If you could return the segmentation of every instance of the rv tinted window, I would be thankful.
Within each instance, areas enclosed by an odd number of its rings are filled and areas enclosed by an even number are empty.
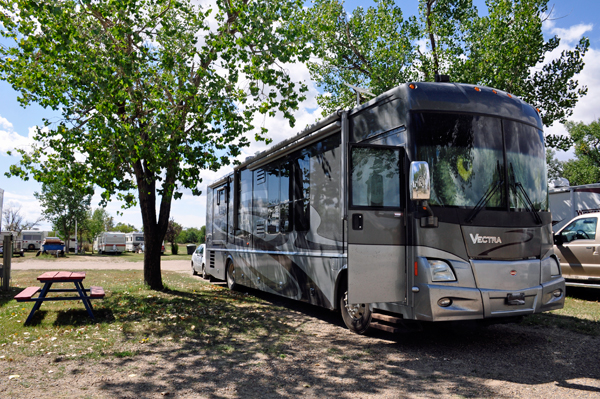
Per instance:
[[[400,207],[400,153],[397,149],[370,147],[353,147],[351,154],[351,188],[352,192],[351,197],[352,206],[367,207]]]

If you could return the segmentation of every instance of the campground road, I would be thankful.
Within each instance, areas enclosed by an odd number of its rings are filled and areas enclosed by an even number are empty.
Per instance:
[[[62,258],[54,260],[44,260],[35,258],[31,258],[12,262],[11,269],[15,270],[108,270],[112,269],[117,270],[143,270],[143,261],[127,261],[122,258],[116,257],[99,257],[71,255],[67,258]],[[190,260],[161,260],[161,270],[166,271],[191,272]]]

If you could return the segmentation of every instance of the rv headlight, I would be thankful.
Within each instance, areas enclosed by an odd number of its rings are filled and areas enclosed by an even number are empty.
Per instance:
[[[430,266],[431,277],[432,281],[436,282],[445,281],[456,281],[456,278],[454,274],[450,265],[446,262],[442,260],[432,259],[427,259]]]
[[[557,261],[554,257],[550,256],[542,260],[542,267],[545,268],[549,268],[550,272],[551,277],[556,277],[561,275],[559,263]]]

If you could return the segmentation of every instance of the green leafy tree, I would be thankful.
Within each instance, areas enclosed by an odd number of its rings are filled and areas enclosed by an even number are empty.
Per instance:
[[[546,162],[548,170],[548,180],[549,182],[564,176],[563,175],[563,162],[559,161],[556,157],[556,151],[550,148],[546,148]]]
[[[114,227],[113,231],[121,232],[123,233],[127,233],[136,232],[137,231],[136,227],[130,224],[127,224],[120,222]]]
[[[94,239],[101,233],[105,231],[113,231],[113,219],[104,208],[97,208],[92,212],[91,208],[87,213],[86,218],[83,224],[84,227],[83,231],[87,240],[91,243],[93,243]],[[93,245],[92,247],[92,254],[93,252]]]
[[[172,217],[169,221],[167,229],[165,236],[165,240],[171,243],[171,248],[172,254],[176,255],[178,252],[178,247],[176,243],[177,237],[179,236],[183,229],[181,225],[175,222]]]
[[[206,243],[206,226],[202,226],[200,230],[198,241],[198,243]]]
[[[302,3],[296,0],[217,0],[215,4],[203,6],[189,0],[120,0],[105,2],[70,0],[55,2],[28,0],[0,0],[0,34],[13,45],[0,47],[0,78],[9,82],[19,92],[22,105],[34,103],[62,112],[62,120],[38,130],[35,143],[30,150],[19,150],[22,159],[7,175],[49,183],[61,178],[71,185],[93,185],[102,188],[102,205],[116,196],[128,206],[140,205],[145,235],[144,280],[153,289],[162,289],[160,250],[167,228],[173,199],[178,199],[184,187],[199,195],[202,170],[216,170],[240,154],[240,148],[249,145],[249,136],[264,141],[266,129],[253,126],[255,116],[281,113],[294,125],[293,113],[307,88],[291,81],[284,64],[306,61],[311,51],[300,39],[304,26],[287,22]],[[63,169],[65,173],[57,177],[54,171]]]
[[[199,229],[194,227],[190,228],[183,229],[179,235],[176,240],[177,243],[185,244],[186,243],[204,243],[205,241],[206,229],[204,225]]]
[[[563,163],[563,172],[562,177],[566,178],[572,186],[596,183],[600,182],[600,169],[588,158],[581,158],[572,159]]]
[[[548,141],[553,145],[565,151],[570,149],[574,149],[576,158],[563,163],[563,177],[567,178],[571,185],[577,185],[590,184],[600,182],[600,119],[587,124],[580,122],[574,122],[570,121],[564,124],[569,134],[568,136],[556,136],[548,137]]]
[[[544,41],[542,23],[547,14],[547,0],[488,0],[486,10],[481,14],[470,0],[420,0],[419,15],[406,18],[393,0],[375,0],[376,6],[367,9],[359,8],[348,14],[339,0],[315,0],[312,7],[306,10],[302,18],[306,25],[308,34],[316,49],[319,60],[308,63],[312,78],[322,87],[324,92],[317,100],[326,113],[354,106],[356,95],[347,84],[361,87],[377,95],[404,82],[421,80],[434,81],[436,74],[448,74],[453,81],[495,87],[522,98],[539,109],[544,125],[549,126],[555,121],[565,121],[580,97],[587,92],[587,87],[580,87],[575,77],[584,68],[583,58],[589,46],[589,40],[583,37],[574,50],[564,50],[557,59],[549,60],[545,58],[560,45],[560,39],[556,36]]]
[[[75,223],[83,224],[86,218],[90,205],[93,192],[92,188],[83,188],[77,189],[66,187],[58,183],[42,183],[41,192],[34,192],[34,196],[39,202],[43,210],[42,213],[45,219],[53,224],[54,228],[64,240],[66,244],[75,232]]]

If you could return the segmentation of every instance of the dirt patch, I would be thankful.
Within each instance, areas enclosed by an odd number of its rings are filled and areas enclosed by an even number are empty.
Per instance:
[[[248,291],[265,301],[260,317],[275,319],[289,332],[284,335],[275,330],[248,339],[218,338],[203,335],[151,337],[148,341],[134,341],[124,332],[121,338],[125,351],[93,360],[77,353],[58,355],[51,350],[40,351],[40,355],[16,361],[0,358],[0,398],[30,397],[151,398],[173,397],[178,398],[348,398],[463,398],[600,398],[600,338],[575,333],[553,327],[531,327],[523,325],[499,325],[483,328],[468,324],[430,326],[423,331],[403,334],[392,334],[376,331],[366,337],[353,334],[344,327],[339,316],[327,310],[253,291]],[[87,269],[89,265],[79,264],[78,268]]]

